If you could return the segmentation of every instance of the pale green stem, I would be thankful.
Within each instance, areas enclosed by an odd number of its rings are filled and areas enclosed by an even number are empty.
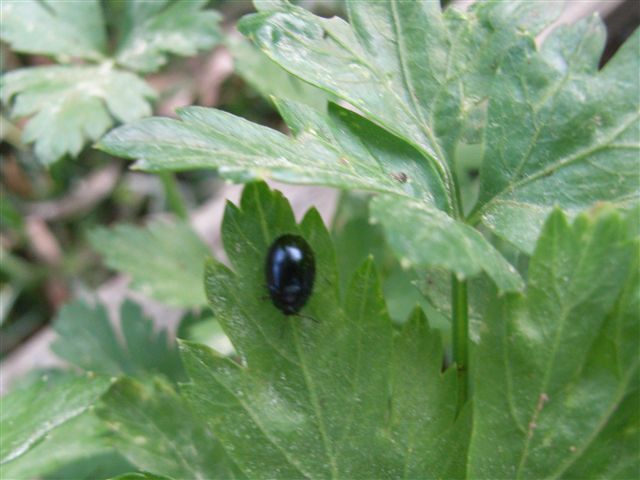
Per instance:
[[[459,411],[466,402],[468,397],[469,369],[469,333],[467,281],[458,279],[454,273],[451,277],[452,297],[452,328],[453,350],[453,359],[456,365],[458,376],[458,400],[457,405]]]
[[[181,194],[174,174],[170,172],[161,172],[159,175],[163,185],[167,202],[170,210],[174,212],[179,219],[188,220],[188,210]]]

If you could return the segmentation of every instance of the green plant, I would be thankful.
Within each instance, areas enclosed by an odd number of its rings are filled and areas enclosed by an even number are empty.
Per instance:
[[[159,0],[152,2],[112,2],[104,4],[97,0],[77,2],[24,0],[7,0],[1,5],[2,27],[0,37],[16,51],[53,57],[60,65],[26,68],[4,75],[2,82],[2,101],[6,104],[13,103],[12,117],[32,117],[24,130],[23,139],[26,143],[35,142],[35,150],[41,162],[51,164],[66,155],[77,156],[88,141],[97,141],[116,121],[127,122],[152,114],[150,102],[157,94],[138,74],[155,72],[166,63],[168,54],[193,55],[200,49],[209,48],[220,40],[216,12],[203,10],[206,0],[177,1]],[[107,16],[117,28],[116,45],[111,54],[107,39]]]
[[[218,110],[192,107],[179,110],[179,120],[154,117],[124,125],[108,133],[97,146],[113,155],[136,159],[135,168],[158,172],[210,168],[229,181],[247,183],[239,207],[228,202],[221,231],[230,266],[202,258],[206,248],[183,223],[97,231],[91,240],[114,267],[130,273],[137,285],[173,304],[199,309],[207,302],[214,316],[191,317],[179,343],[180,358],[151,332],[137,309],[126,305],[121,314],[125,341],[120,343],[100,310],[77,304],[59,313],[57,352],[89,375],[34,382],[4,398],[0,427],[3,476],[22,478],[32,455],[59,461],[55,449],[66,440],[54,434],[83,421],[108,434],[108,445],[90,429],[80,433],[89,455],[107,455],[130,478],[634,478],[640,470],[640,374],[639,195],[640,170],[639,33],[634,34],[602,71],[597,68],[604,41],[604,29],[597,16],[552,31],[539,49],[533,39],[556,15],[549,5],[530,2],[482,2],[464,13],[434,3],[389,1],[347,3],[350,23],[338,18],[324,19],[282,1],[255,1],[258,13],[245,17],[238,27],[282,68],[340,101],[322,110],[288,99],[273,99],[292,137]],[[265,298],[264,258],[271,243],[285,232],[304,236],[315,253],[317,282],[303,313],[319,321],[285,316]],[[318,184],[372,193],[371,202],[344,197],[332,233],[312,208],[298,224],[285,197],[259,180],[268,179],[300,184]],[[207,327],[220,324],[235,349],[226,356],[202,344],[193,326]],[[39,399],[44,388],[54,409],[49,420],[23,406],[21,429],[12,431],[15,411],[31,395]],[[413,281],[426,293],[426,314],[404,291]],[[75,448],[65,462],[78,462],[84,452]],[[54,464],[44,462],[39,474],[50,473]],[[179,285],[171,285],[171,271],[179,271]],[[469,169],[479,169],[479,179],[470,178]],[[145,269],[160,254],[164,262]],[[204,275],[204,295],[196,287]],[[191,245],[184,253],[175,244]]]

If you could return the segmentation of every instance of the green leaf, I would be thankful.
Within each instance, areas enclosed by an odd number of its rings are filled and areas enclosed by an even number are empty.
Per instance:
[[[133,279],[133,288],[168,304],[184,307],[195,307],[207,304],[202,284],[205,258],[211,254],[209,247],[201,240],[189,225],[179,222],[173,223],[157,221],[145,227],[138,227],[127,225],[118,225],[110,230],[102,228],[94,230],[90,233],[90,242],[104,257],[107,265],[114,269],[131,275]]]
[[[332,235],[337,255],[341,260],[338,266],[340,275],[341,294],[343,294],[352,275],[369,256],[373,256],[377,269],[380,274],[384,296],[389,314],[395,323],[404,323],[417,305],[429,309],[429,305],[417,287],[418,273],[412,268],[403,268],[391,251],[384,238],[384,232],[381,225],[371,223],[369,216],[369,197],[358,194],[349,194],[345,192],[342,196],[333,219]],[[434,317],[429,315],[431,326],[435,326]],[[446,329],[450,324],[446,322]]]
[[[54,0],[4,0],[0,6],[0,38],[11,45],[13,50],[26,53],[51,55],[64,62],[68,62],[75,57],[91,60],[100,60],[104,58],[106,42],[106,34],[100,2],[96,0],[85,0],[81,2],[70,2]]]
[[[372,217],[385,225],[389,242],[399,257],[418,264],[448,268],[463,278],[473,276],[483,271],[492,279],[501,291],[519,291],[524,285],[518,273],[494,247],[474,228],[462,222],[456,221],[441,211],[409,199],[400,199],[389,196],[379,196],[372,201]]]
[[[469,114],[481,100],[491,82],[490,67],[517,38],[518,28],[535,32],[551,20],[558,11],[557,7],[528,6],[523,1],[514,5],[484,4],[465,14],[450,8],[443,15],[437,2],[406,2],[387,0],[370,5],[366,2],[351,1],[347,3],[351,25],[338,18],[325,19],[315,16],[303,9],[282,3],[274,4],[258,13],[244,18],[239,25],[241,31],[255,41],[264,52],[293,74],[348,101],[371,119],[420,148],[438,167],[443,179],[448,176],[446,163],[453,161],[452,148],[446,148],[451,136],[458,136]],[[538,24],[531,23],[530,18],[535,18]]]
[[[528,253],[532,252],[538,232],[554,205],[559,205],[574,215],[590,206],[597,200],[622,205],[640,199],[640,102],[637,93],[640,89],[640,53],[638,49],[640,31],[636,32],[599,73],[597,67],[605,39],[604,24],[595,16],[571,26],[564,26],[554,31],[542,47],[542,56],[530,42],[524,42],[509,51],[498,72],[488,111],[485,160],[482,166],[480,198],[474,217]]]
[[[216,168],[222,177],[237,182],[268,178],[289,183],[323,184],[344,188],[358,188],[371,191],[393,192],[399,195],[413,194],[433,198],[421,182],[404,186],[390,174],[404,167],[412,169],[408,172],[421,178],[429,174],[422,173],[426,168],[415,161],[420,158],[419,154],[372,124],[362,120],[380,139],[378,150],[383,150],[385,157],[376,159],[361,146],[358,152],[344,151],[330,142],[336,137],[323,138],[322,135],[340,127],[340,114],[349,115],[348,111],[337,106],[333,106],[332,124],[309,107],[291,102],[280,102],[282,109],[291,117],[297,115],[298,121],[316,122],[311,124],[294,139],[266,127],[257,125],[223,111],[198,107],[190,107],[177,110],[181,121],[165,118],[151,118],[115,129],[101,140],[99,147],[115,155],[139,159],[134,167],[151,171]],[[378,139],[373,136],[362,141],[373,143]],[[345,141],[349,141],[348,131],[344,133]]]
[[[410,250],[402,255],[407,262],[422,266],[443,265],[462,277],[486,270],[503,291],[521,288],[521,279],[485,240],[459,222],[462,212],[455,177],[454,159],[458,143],[477,138],[484,125],[483,109],[495,72],[486,65],[497,62],[520,38],[516,27],[541,29],[553,15],[552,9],[538,9],[521,4],[516,7],[493,5],[479,7],[466,16],[456,11],[442,15],[436,3],[386,1],[364,8],[359,2],[349,4],[353,27],[338,18],[326,20],[282,2],[260,3],[261,12],[243,20],[240,28],[279,64],[297,76],[351,103],[370,120],[335,104],[324,114],[287,100],[276,103],[296,139],[289,140],[276,133],[224,113],[201,109],[184,109],[180,121],[153,119],[115,130],[103,139],[100,147],[113,154],[138,159],[137,167],[148,170],[215,168],[227,179],[239,182],[267,178],[293,183],[318,184],[392,194],[387,202],[404,211],[406,196],[421,203],[420,210],[403,212],[403,230],[416,229],[425,215],[423,209],[438,209],[429,226],[437,223],[436,233],[423,233],[433,239],[459,237],[457,244],[439,244],[447,253],[439,258],[424,253],[424,244],[412,241]],[[460,268],[454,245],[472,243],[473,253],[481,256],[468,268]],[[535,14],[536,21],[514,21],[525,12]],[[404,250],[404,245],[391,241],[396,251]],[[432,55],[424,56],[424,44],[428,44]],[[388,215],[380,215],[381,222],[386,223]]]
[[[451,473],[461,477],[461,468],[450,470],[441,459],[440,450],[454,429],[456,379],[454,373],[440,374],[442,347],[438,338],[427,331],[423,317],[417,313],[399,346],[394,348],[393,333],[372,260],[366,261],[353,276],[343,303],[338,300],[338,277],[331,239],[316,211],[312,209],[297,226],[288,203],[276,192],[271,192],[263,183],[246,186],[239,208],[229,203],[223,223],[223,240],[234,271],[212,260],[206,268],[206,287],[212,309],[236,348],[242,364],[222,357],[203,345],[181,342],[183,359],[192,382],[183,387],[199,417],[212,428],[237,466],[250,478],[319,478],[336,477],[359,478],[400,477],[404,471],[410,476]],[[317,269],[313,294],[301,313],[315,319],[287,317],[264,299],[264,258],[271,241],[285,232],[303,235],[314,251]],[[399,357],[396,369],[392,368],[393,357],[406,348],[417,353],[404,368],[421,369],[420,378],[404,373]],[[459,466],[462,452],[454,451],[450,453],[451,463]],[[403,408],[408,402],[417,405],[429,398],[423,410]],[[397,441],[418,423],[409,442]],[[437,411],[438,422],[429,421]]]
[[[153,322],[144,316],[139,306],[129,301],[124,302],[120,311],[120,328],[122,340],[115,330],[107,315],[106,310],[101,304],[93,308],[79,301],[63,306],[54,323],[54,329],[58,335],[50,347],[59,357],[85,370],[115,376],[122,373],[143,378],[153,373],[161,373],[172,379],[180,379],[183,374],[182,367],[176,351],[169,343],[167,331],[154,332]]]
[[[176,336],[181,339],[189,340],[201,343],[209,346],[224,355],[233,354],[233,347],[224,332],[219,322],[213,315],[211,311],[207,308],[199,312],[188,312],[181,320],[179,324]]]
[[[101,421],[92,412],[86,412],[69,421],[47,434],[45,438],[27,453],[7,463],[0,466],[0,477],[4,479],[19,479],[34,478],[88,480],[110,477],[134,469],[131,465],[111,447],[105,435],[107,431]]]
[[[384,223],[389,219],[393,228],[400,221],[412,232],[422,219],[411,208],[422,209],[424,205],[432,205],[428,212],[434,212],[431,223],[437,227],[435,234],[425,231],[434,240],[441,240],[439,247],[447,251],[447,255],[430,255],[428,250],[413,248],[407,251],[400,243],[393,245],[407,261],[430,265],[444,265],[462,276],[475,274],[485,268],[502,289],[511,290],[521,288],[521,280],[507,262],[473,229],[453,220],[437,208],[445,209],[447,204],[445,189],[418,151],[354,113],[335,105],[330,106],[328,119],[302,104],[279,100],[278,106],[297,137],[293,140],[265,127],[258,126],[224,112],[196,107],[180,110],[182,121],[154,118],[113,130],[101,142],[101,147],[115,155],[138,158],[137,168],[151,170],[217,167],[223,177],[238,181],[267,177],[286,182],[321,184],[391,193],[386,202],[393,210],[391,218],[383,212],[380,217]],[[472,243],[473,253],[480,256],[470,267],[456,261],[458,254],[456,246]],[[409,215],[396,217],[396,209]],[[408,201],[407,197],[420,199],[420,203]],[[457,244],[449,242],[452,237],[458,238]],[[411,244],[422,247],[423,243]]]
[[[192,413],[188,404],[176,393],[171,385],[159,379],[154,380],[146,385],[133,380],[124,378],[115,383],[103,399],[96,411],[105,422],[112,433],[111,440],[114,446],[134,465],[141,470],[160,473],[178,479],[187,478],[192,479],[237,478],[235,467],[231,466],[224,452],[203,421]],[[149,478],[165,478],[154,476]]]
[[[321,111],[326,107],[329,97],[325,92],[304,82],[290,74],[276,63],[271,60],[245,38],[241,37],[230,37],[229,42],[229,47],[234,58],[234,70],[239,75],[267,100],[273,97],[292,100],[306,104]]]
[[[35,149],[39,159],[46,164],[51,164],[67,154],[77,156],[86,143],[98,139],[113,125],[115,119],[124,123],[151,114],[149,102],[155,95],[154,91],[140,78],[130,73],[116,70],[108,62],[100,66],[52,66],[23,69],[11,72],[2,77],[2,101],[6,104],[13,102],[12,117],[32,117],[23,131],[24,142],[35,142]],[[63,1],[55,4],[70,4]]]
[[[107,390],[110,384],[110,379],[91,374],[81,375],[66,374],[50,378],[46,376],[27,386],[9,393],[0,399],[0,465],[20,457],[32,448],[51,431],[84,412]]]
[[[167,62],[168,54],[187,56],[193,56],[200,50],[211,48],[221,40],[221,34],[218,24],[220,17],[214,10],[204,10],[207,0],[156,0],[152,2],[127,2],[122,5],[123,12],[118,24],[123,26],[115,55],[116,61],[121,65],[131,70],[146,73],[156,71]]]
[[[628,235],[629,228],[618,213],[606,208],[589,215],[580,215],[571,226],[558,209],[547,220],[529,266],[529,282],[525,293],[496,299],[486,318],[480,345],[475,353],[474,423],[467,474],[472,478],[621,478],[637,469],[640,459],[637,447],[640,437],[638,425],[637,394],[640,384],[640,364],[637,348],[640,338],[640,318],[639,243]]]
[[[158,475],[146,472],[137,472],[135,473],[129,473],[117,476],[112,478],[111,480],[171,480],[170,477]]]
[[[436,2],[400,2],[393,0],[376,2],[373,7],[365,2],[348,2],[351,26],[338,19],[323,20],[299,8],[281,4],[244,19],[239,27],[279,64],[299,77],[352,103],[365,115],[420,148],[438,167],[442,178],[453,192],[455,149],[485,139],[480,199],[471,222],[479,220],[524,250],[530,253],[543,220],[555,203],[577,212],[600,200],[624,202],[638,197],[639,174],[638,69],[637,35],[630,39],[614,60],[599,75],[595,74],[603,43],[603,27],[596,17],[568,28],[562,27],[550,37],[542,53],[537,52],[531,37],[517,30],[534,33],[551,21],[561,3],[552,5],[533,2],[485,2],[464,14],[448,8],[442,15]]]

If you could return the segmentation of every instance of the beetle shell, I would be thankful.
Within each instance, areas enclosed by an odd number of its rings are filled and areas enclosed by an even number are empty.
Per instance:
[[[312,249],[303,237],[291,234],[286,234],[277,238],[270,247],[266,258],[265,271],[268,290],[273,304],[286,315],[295,315],[305,305],[312,292],[315,276],[315,259]]]

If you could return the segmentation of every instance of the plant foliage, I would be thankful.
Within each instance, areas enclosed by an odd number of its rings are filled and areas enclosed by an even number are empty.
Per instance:
[[[86,371],[115,376],[122,374],[143,378],[156,374],[162,374],[174,380],[181,379],[182,369],[175,347],[170,345],[166,330],[155,333],[152,321],[143,315],[140,307],[130,301],[124,301],[119,313],[119,330],[109,320],[105,307],[99,305],[93,308],[79,301],[63,306],[54,324],[54,329],[58,335],[51,348],[59,357]]]
[[[77,367],[97,373],[35,381],[2,398],[0,463],[10,471],[26,472],[29,457],[43,452],[37,472],[54,472],[61,457],[50,452],[69,443],[69,461],[77,460],[75,447],[62,432],[100,423],[97,432],[108,432],[108,446],[87,434],[87,451],[119,458],[118,480],[209,478],[636,478],[640,473],[640,355],[640,211],[639,32],[634,33],[602,70],[597,69],[605,32],[597,16],[552,30],[539,47],[534,38],[554,20],[559,2],[479,2],[464,12],[429,1],[347,1],[348,20],[321,17],[279,0],[256,0],[257,13],[244,17],[238,28],[275,62],[273,72],[284,70],[310,85],[292,89],[264,85],[263,91],[296,98],[272,98],[292,136],[215,109],[190,107],[179,110],[179,119],[147,118],[114,129],[99,142],[100,149],[136,161],[135,168],[154,172],[214,168],[223,179],[246,184],[239,206],[227,203],[221,232],[229,264],[203,258],[209,250],[184,223],[96,230],[91,239],[111,267],[132,275],[135,286],[170,304],[194,308],[181,329],[191,337],[179,342],[180,354],[128,303],[121,310],[122,341],[102,311],[76,302],[60,313],[54,351]],[[179,2],[132,2],[111,12],[123,20],[114,62],[146,72],[161,67],[168,53],[190,54],[213,37],[199,1],[174,11]],[[264,267],[269,245],[285,232],[303,236],[314,250],[316,274],[312,295],[299,316],[286,316],[268,300]],[[72,34],[80,38],[66,53],[99,63],[105,51],[101,34],[84,25],[67,29],[75,15],[102,14],[95,2],[67,14],[50,2],[23,2],[63,32],[44,50],[38,39],[21,38],[16,22],[2,34],[18,48],[56,55]],[[344,201],[331,234],[313,208],[297,223],[286,199],[259,179],[364,191],[371,195],[369,225],[363,212]],[[198,342],[196,325],[212,332],[221,327],[234,347],[222,353]],[[428,294],[427,315],[406,292],[412,282]],[[443,321],[451,326],[452,340],[441,334]],[[477,182],[468,177],[468,168],[480,169]],[[303,101],[319,89],[328,94]]]
[[[554,32],[538,52],[532,37],[554,18],[553,10],[542,4],[485,2],[464,13],[448,8],[443,14],[436,2],[399,2],[392,0],[371,4],[363,2],[347,2],[351,24],[337,18],[325,19],[283,2],[259,2],[260,13],[244,18],[239,28],[283,68],[354,106],[358,113],[332,103],[326,113],[286,101],[278,102],[282,115],[294,134],[294,139],[213,109],[187,108],[179,112],[181,120],[152,118],[114,130],[101,141],[101,147],[113,154],[138,159],[137,168],[152,170],[178,170],[215,167],[221,175],[236,182],[264,178],[295,183],[313,183],[382,193],[372,206],[374,216],[389,229],[389,240],[399,256],[419,265],[444,267],[463,277],[486,271],[502,291],[522,289],[520,276],[471,227],[482,223],[529,254],[547,212],[556,204],[573,214],[599,200],[625,205],[638,199],[638,102],[628,102],[640,88],[638,77],[637,32],[601,73],[595,70],[603,45],[603,26],[596,17]],[[481,144],[480,194],[470,216],[465,218],[455,166],[458,152],[470,144]]]
[[[116,122],[125,123],[151,114],[150,101],[155,98],[155,92],[137,73],[154,72],[167,62],[167,54],[192,55],[199,49],[212,47],[220,38],[215,11],[203,10],[206,1],[181,0],[172,2],[168,0],[113,2],[113,11],[106,11],[99,0],[72,2],[49,0],[5,0],[0,7],[0,37],[16,51],[53,57],[61,65],[26,68],[8,73],[2,77],[2,101],[7,105],[11,104],[13,117],[32,117],[22,135],[26,143],[34,142],[37,155],[44,164],[51,164],[66,155],[77,156],[86,143],[100,138]],[[108,52],[106,17],[114,15],[113,23],[119,27],[117,45],[113,52]]]
[[[210,254],[210,250],[189,226],[183,223],[155,222],[143,227],[138,227],[127,225],[119,225],[111,229],[94,229],[90,235],[90,242],[104,257],[107,264],[114,269],[131,275],[134,288],[167,304],[185,307],[198,307],[206,304],[202,281],[204,259]]]
[[[371,258],[355,272],[341,302],[338,295],[336,263],[330,238],[317,213],[312,209],[297,226],[286,200],[262,184],[251,184],[245,189],[240,208],[228,205],[223,226],[223,239],[234,271],[216,262],[208,262],[205,282],[211,306],[243,361],[244,367],[198,344],[182,343],[182,353],[191,383],[184,388],[195,410],[207,421],[240,469],[251,478],[325,477],[379,478],[382,471],[388,477],[425,475],[461,476],[464,451],[450,457],[448,462],[435,461],[455,436],[455,415],[456,375],[453,369],[441,375],[442,345],[438,333],[430,332],[420,311],[416,312],[394,344],[392,325],[381,296],[379,280]],[[304,235],[315,253],[318,268],[315,292],[303,312],[316,320],[285,316],[262,298],[265,293],[263,259],[271,242],[286,232]]]

